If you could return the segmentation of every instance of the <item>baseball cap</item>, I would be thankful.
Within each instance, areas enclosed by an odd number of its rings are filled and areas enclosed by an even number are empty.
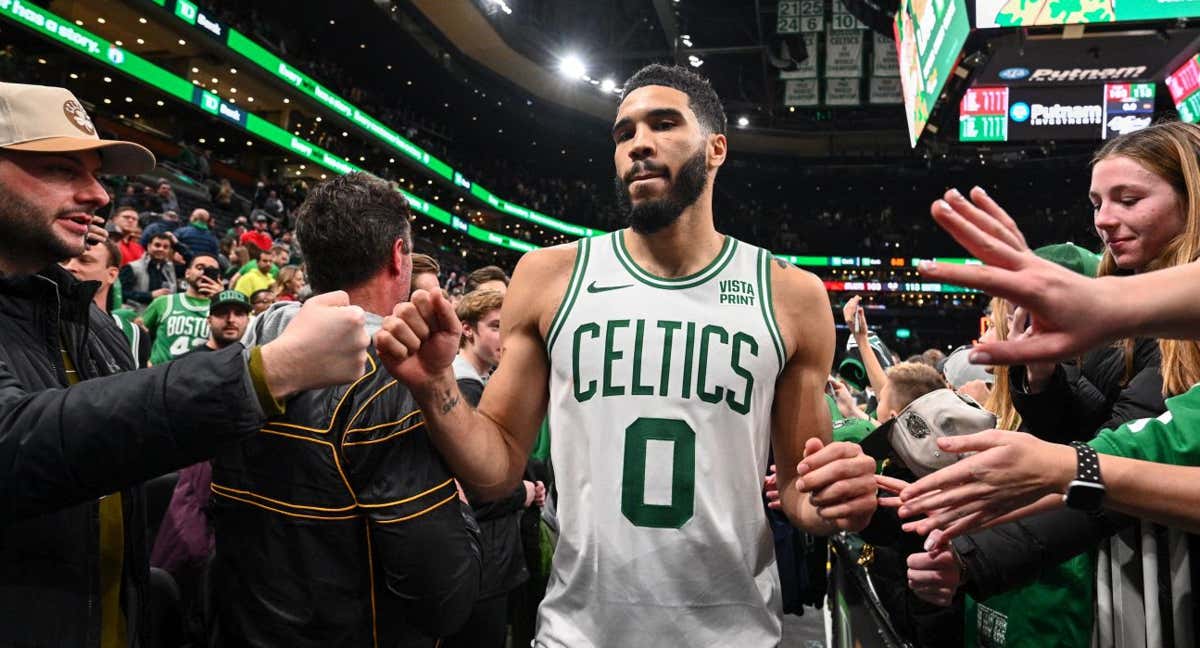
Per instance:
[[[248,298],[242,293],[236,290],[226,290],[217,294],[210,302],[210,311],[222,306],[231,305],[239,306],[247,312],[251,311],[252,307]]]
[[[955,388],[959,388],[966,384],[975,380],[980,380],[990,385],[995,383],[995,378],[993,374],[987,372],[984,366],[971,364],[968,357],[971,350],[969,346],[961,346],[952,352],[944,361],[942,367],[942,372],[949,384]]]
[[[93,123],[81,104],[70,91],[58,87],[0,82],[0,149],[41,153],[54,153],[96,150],[101,156],[100,173],[124,175],[136,175],[150,171],[155,166],[155,158],[149,150],[139,144],[123,141],[100,139]]]
[[[944,453],[936,444],[936,438],[976,433],[996,427],[996,416],[985,410],[975,401],[950,389],[938,389],[915,400],[894,418],[882,424],[861,443],[864,451],[878,460],[890,456],[900,460],[918,479],[961,460],[962,455]]]
[[[1095,278],[1101,256],[1084,248],[1069,242],[1065,243],[1048,245],[1035,249],[1034,253],[1038,256],[1080,274]]]
[[[256,222],[269,222],[269,217],[265,214],[261,212],[255,213],[254,220]]]

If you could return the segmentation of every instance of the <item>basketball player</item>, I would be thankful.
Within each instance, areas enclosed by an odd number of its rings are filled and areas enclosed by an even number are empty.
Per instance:
[[[781,621],[778,577],[759,488],[772,444],[778,459],[783,509],[795,524],[817,534],[864,528],[875,509],[874,461],[852,444],[829,443],[831,424],[822,393],[834,350],[834,326],[826,292],[816,276],[774,261],[768,252],[716,232],[712,212],[713,180],[727,153],[726,120],[720,101],[705,79],[681,68],[651,65],[630,78],[612,130],[617,190],[628,211],[629,229],[527,254],[515,269],[503,309],[504,359],[475,410],[462,402],[451,368],[461,329],[447,300],[420,291],[387,319],[375,342],[389,371],[417,395],[433,439],[466,488],[496,498],[515,487],[542,419],[549,410],[561,532],[534,645],[549,647],[667,645],[759,647],[778,645]]]

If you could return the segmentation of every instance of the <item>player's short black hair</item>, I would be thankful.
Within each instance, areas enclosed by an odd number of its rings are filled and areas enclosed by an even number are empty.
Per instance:
[[[622,100],[638,88],[653,85],[669,87],[684,93],[689,97],[689,106],[696,115],[702,127],[712,133],[725,134],[727,130],[727,118],[720,99],[708,79],[691,70],[678,66],[671,66],[655,63],[641,68],[625,82],[622,95]]]

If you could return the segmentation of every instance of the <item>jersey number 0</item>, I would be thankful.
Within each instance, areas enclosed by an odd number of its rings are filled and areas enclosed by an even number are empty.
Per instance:
[[[621,511],[629,521],[640,527],[679,528],[693,516],[695,483],[695,432],[684,420],[642,417],[634,421],[625,431]],[[648,442],[652,440],[672,442],[671,504],[667,505],[645,503]]]

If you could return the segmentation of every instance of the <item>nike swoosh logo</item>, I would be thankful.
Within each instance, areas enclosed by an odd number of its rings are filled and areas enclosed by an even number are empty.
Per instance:
[[[629,284],[609,286],[597,286],[595,280],[587,286],[587,293],[597,293],[626,288],[634,286],[633,284]]]

